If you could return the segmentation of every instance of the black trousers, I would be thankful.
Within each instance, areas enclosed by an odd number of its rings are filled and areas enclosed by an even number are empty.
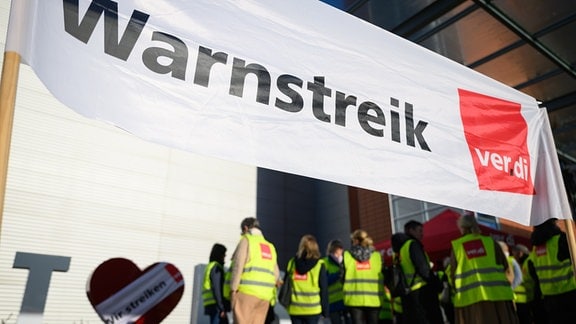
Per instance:
[[[438,298],[438,293],[429,285],[425,285],[402,298],[403,314],[403,323],[418,324],[444,324],[444,320],[442,314]]]
[[[378,324],[378,317],[380,308],[374,307],[350,307],[349,309],[350,317],[351,315],[352,324]]]

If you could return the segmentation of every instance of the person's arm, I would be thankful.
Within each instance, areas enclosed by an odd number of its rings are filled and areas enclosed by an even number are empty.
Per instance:
[[[249,256],[248,253],[248,239],[242,237],[233,255],[232,264],[233,264],[232,268],[231,279],[231,292],[236,292],[239,288],[241,276],[245,265]]]
[[[453,286],[454,288],[455,280],[455,274],[457,267],[457,261],[455,255],[453,247],[451,250],[449,267],[447,270],[448,277],[448,281],[452,288]]]
[[[521,268],[518,262],[514,259],[512,259],[513,270],[514,274],[514,278],[511,285],[512,289],[514,289],[522,283],[523,279],[522,269]]]
[[[415,241],[410,244],[409,251],[410,257],[414,265],[416,274],[423,278],[427,282],[431,280],[431,270],[430,265],[427,258],[426,259],[425,253],[420,242]]]
[[[221,267],[215,265],[210,272],[210,278],[212,289],[213,296],[214,296],[219,313],[225,312],[225,309],[223,297],[223,286],[224,274]]]
[[[329,306],[328,283],[328,277],[326,267],[324,264],[321,265],[319,281],[320,295],[322,311],[322,317],[323,315],[325,319],[329,317]]]

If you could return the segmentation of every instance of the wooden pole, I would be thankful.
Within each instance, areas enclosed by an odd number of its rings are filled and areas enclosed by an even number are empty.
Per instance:
[[[576,240],[574,230],[574,221],[571,219],[565,219],[564,222],[570,253],[573,268],[575,276],[576,276]]]
[[[0,240],[1,235],[4,205],[8,169],[8,165],[15,106],[16,92],[17,88],[20,63],[20,55],[15,52],[5,52],[2,70],[2,74],[0,84]]]

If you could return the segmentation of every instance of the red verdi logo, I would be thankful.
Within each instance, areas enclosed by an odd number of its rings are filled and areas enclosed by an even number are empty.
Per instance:
[[[369,261],[365,261],[361,262],[360,261],[356,261],[356,269],[359,270],[370,270],[371,268],[370,262]]]
[[[539,256],[543,256],[547,255],[547,252],[546,245],[540,245],[536,247],[536,255]]]
[[[300,281],[304,281],[307,280],[307,273],[303,274],[301,274],[296,271],[294,271],[294,277],[293,275],[294,280]]]
[[[527,146],[527,140],[528,128],[526,122],[521,114],[521,104],[511,102],[464,90],[459,89],[460,109],[466,140],[469,147],[478,181],[479,189],[484,190],[508,192],[531,195],[535,194],[530,172],[530,157]]]
[[[260,243],[261,256],[263,260],[264,259],[270,260],[272,259],[272,255],[271,250],[269,245],[264,243]]]
[[[466,241],[463,245],[467,258],[470,259],[478,257],[486,256],[486,250],[483,244],[482,240],[479,239],[471,241],[467,242]]]

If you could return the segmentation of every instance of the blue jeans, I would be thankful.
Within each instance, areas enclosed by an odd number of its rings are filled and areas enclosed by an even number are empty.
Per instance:
[[[221,314],[217,311],[213,312],[211,312],[208,314],[210,318],[210,323],[213,324],[228,324],[228,318],[227,316],[223,317],[223,318],[219,316]]]

